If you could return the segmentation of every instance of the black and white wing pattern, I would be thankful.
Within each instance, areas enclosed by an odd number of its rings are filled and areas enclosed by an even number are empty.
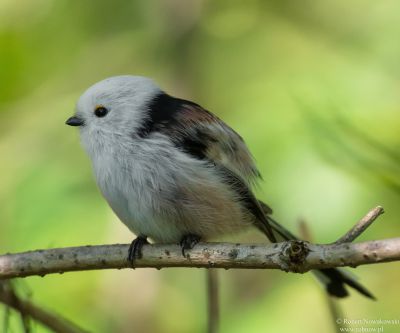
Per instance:
[[[225,180],[237,193],[244,205],[255,217],[255,225],[268,236],[271,241],[276,241],[264,212],[251,190],[251,186],[257,182],[261,177],[256,167],[252,156],[242,138],[232,129],[217,117],[197,104],[189,101],[172,97],[164,93],[160,93],[149,105],[148,117],[141,128],[138,135],[144,138],[153,132],[165,133],[179,149],[197,159],[204,160],[215,167],[216,171],[222,173]]]

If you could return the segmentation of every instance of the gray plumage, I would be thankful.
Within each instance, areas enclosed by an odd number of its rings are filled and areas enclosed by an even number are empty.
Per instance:
[[[256,199],[251,189],[260,177],[251,154],[241,137],[221,120],[195,103],[172,97],[166,94],[151,79],[135,76],[118,76],[101,81],[92,86],[79,98],[76,114],[66,122],[70,125],[79,126],[82,144],[92,161],[96,181],[103,195],[120,220],[136,235],[151,238],[154,242],[169,243],[179,243],[186,235],[195,235],[204,241],[225,234],[236,233],[253,225],[261,230],[271,241],[275,241],[275,235],[287,239],[295,237],[269,217],[270,209]],[[368,296],[372,297],[364,288],[343,275],[336,270],[322,273],[328,285],[335,287],[328,292],[340,297],[345,296],[344,282]]]
[[[189,109],[181,109],[188,114],[183,128],[168,130],[168,120],[155,125],[153,131],[144,138],[138,135],[149,116],[151,100],[163,92],[150,80],[142,77],[120,76],[101,81],[87,90],[78,101],[76,115],[84,120],[84,126],[80,126],[82,144],[91,158],[97,184],[111,207],[119,218],[134,234],[147,236],[157,242],[178,242],[187,234],[194,234],[206,239],[220,234],[233,233],[253,224],[256,217],[243,205],[240,195],[225,178],[229,176],[222,170],[226,168],[237,174],[247,185],[254,179],[257,172],[249,152],[239,136],[217,118],[210,119],[210,114],[197,108],[191,120]],[[209,132],[214,141],[210,143],[209,152],[213,159],[199,159],[187,153],[175,145],[183,134],[195,137],[194,128],[201,124],[201,120],[205,120],[201,127],[202,133]],[[214,146],[220,143],[225,145],[231,140],[245,159],[229,160],[230,149],[222,149],[219,153]],[[98,106],[105,106],[109,111],[108,115],[100,119],[93,112]]]

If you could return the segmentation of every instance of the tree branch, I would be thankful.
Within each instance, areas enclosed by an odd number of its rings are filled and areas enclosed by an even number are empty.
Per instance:
[[[345,235],[338,239],[335,243],[338,244],[352,242],[369,227],[380,215],[384,213],[384,211],[383,207],[379,206],[377,206],[377,207],[368,212],[360,221],[356,223],[354,227],[349,230]]]
[[[60,316],[43,309],[39,307],[31,302],[24,300],[18,296],[10,285],[3,281],[0,285],[0,302],[3,303],[9,307],[14,309],[20,313],[23,318],[32,318],[53,331],[59,333],[87,333],[89,332],[82,329],[73,323],[66,319]]]
[[[359,265],[386,262],[400,260],[400,238],[389,239],[351,244],[347,243],[341,244],[317,245],[302,241],[290,241],[269,245],[249,244],[213,243],[199,243],[190,252],[185,259],[182,255],[179,245],[144,245],[142,251],[144,257],[135,261],[134,268],[149,267],[160,269],[166,267],[240,268],[277,269],[295,272],[305,272],[312,269],[348,266],[355,267]],[[33,251],[15,254],[8,254],[0,256],[0,279],[5,279],[38,275],[43,276],[47,274],[99,269],[128,268],[132,267],[127,258],[129,245],[107,245],[75,247]]]
[[[187,256],[183,257],[179,246],[174,244],[163,244],[145,245],[142,250],[143,256],[134,262],[134,268],[151,267],[159,269],[169,267],[237,268],[274,269],[301,273],[314,269],[348,266],[355,267],[360,265],[396,261],[400,260],[400,237],[382,240],[370,241],[358,243],[338,243],[319,245],[297,240],[267,245],[263,244],[200,243],[190,250]],[[43,276],[47,274],[86,270],[132,268],[131,264],[127,259],[129,245],[116,244],[112,245],[88,246],[40,250],[14,254],[0,255],[0,279],[5,279],[38,275]],[[382,208],[376,207],[341,239],[348,241],[355,238],[383,212]]]
[[[219,295],[218,272],[214,269],[207,269],[207,293],[208,305],[207,303],[208,309],[208,328],[207,333],[214,333],[218,332],[219,324],[220,320],[219,305]]]

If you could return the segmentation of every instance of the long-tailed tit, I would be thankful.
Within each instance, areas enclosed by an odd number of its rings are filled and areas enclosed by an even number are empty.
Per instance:
[[[219,118],[195,103],[168,95],[150,79],[137,76],[119,76],[109,78],[95,84],[85,91],[78,101],[76,114],[67,120],[66,125],[79,126],[82,144],[92,161],[96,181],[103,195],[117,216],[137,237],[132,243],[129,253],[130,261],[141,256],[141,247],[149,238],[158,243],[180,243],[183,251],[191,249],[198,241],[225,234],[234,233],[252,226],[258,227],[273,243],[278,238],[287,240],[297,238],[273,220],[269,215],[271,211],[269,207],[256,199],[251,188],[260,178],[260,174],[248,149],[242,138]],[[315,272],[324,283],[329,293],[342,298],[348,294],[345,285],[351,286],[366,296],[373,297],[366,289],[340,269],[325,269]]]

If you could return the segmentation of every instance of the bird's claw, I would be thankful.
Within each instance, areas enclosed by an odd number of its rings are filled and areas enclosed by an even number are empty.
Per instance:
[[[182,254],[185,258],[186,256],[186,252],[187,250],[191,250],[201,239],[201,237],[197,235],[192,234],[188,234],[188,235],[183,236],[180,242],[180,243]]]
[[[143,245],[148,244],[150,244],[149,243],[146,236],[138,236],[137,238],[133,240],[129,248],[128,255],[128,261],[132,262],[137,259],[140,259],[142,256],[142,249]]]

